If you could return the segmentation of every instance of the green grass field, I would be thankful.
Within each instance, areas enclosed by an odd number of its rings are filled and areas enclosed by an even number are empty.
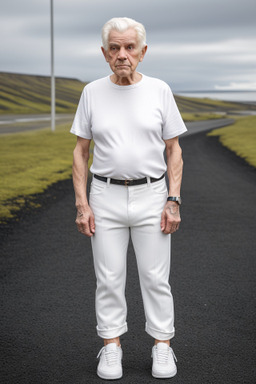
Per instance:
[[[256,116],[248,116],[246,117],[241,117],[236,120],[235,124],[227,127],[221,128],[212,131],[207,135],[212,136],[218,136],[220,143],[232,151],[237,155],[242,158],[248,163],[254,167],[256,167]]]
[[[190,113],[194,114],[195,113],[200,114],[213,113],[211,114],[219,113],[223,113],[230,114],[233,112],[243,110],[256,110],[255,105],[233,102],[223,101],[219,100],[215,100],[207,98],[197,98],[187,97],[175,95],[175,99],[181,113]]]
[[[57,128],[54,134],[48,129],[23,133],[12,135],[5,135],[1,137],[0,144],[1,159],[0,164],[0,176],[1,180],[0,193],[0,220],[3,221],[9,218],[15,217],[15,212],[24,206],[25,201],[33,206],[33,198],[28,198],[34,194],[43,192],[49,186],[54,183],[71,177],[72,158],[72,154],[77,138],[69,133],[70,125],[64,125]]]
[[[221,119],[226,118],[227,115],[225,114],[220,113],[202,112],[197,112],[191,113],[181,112],[182,117],[185,123],[186,122],[199,121],[206,120],[217,119]]]
[[[57,128],[54,134],[49,130],[51,128],[38,131],[27,132],[11,135],[2,135],[0,142],[0,150],[1,154],[0,169],[0,176],[1,180],[0,191],[0,222],[5,222],[7,219],[14,218],[17,211],[23,207],[25,203],[32,207],[34,206],[33,195],[44,192],[51,184],[71,177],[72,157],[72,153],[77,139],[69,133],[70,125],[64,125]],[[251,165],[256,166],[256,116],[238,118],[234,125],[214,130],[208,136],[219,136],[220,142],[239,156],[243,158]],[[89,162],[92,162],[92,154]]]
[[[50,113],[51,103],[51,81],[50,77],[45,76],[25,75],[0,72],[0,114],[33,114]],[[241,103],[226,102],[217,100],[193,98],[175,95],[175,99],[181,112],[187,115],[185,118],[187,122],[189,117],[195,114],[201,119],[205,118],[205,115],[211,115],[211,118],[216,118],[216,113],[225,112],[230,113],[233,111],[256,109],[255,107]],[[84,83],[76,79],[62,78],[56,78],[56,113],[71,113],[75,112],[82,90],[86,83]]]
[[[70,126],[67,124],[57,127],[54,133],[47,129],[1,136],[0,149],[1,156],[0,161],[0,222],[4,222],[11,218],[15,218],[16,212],[25,205],[35,206],[33,195],[43,192],[54,183],[71,177],[72,153],[77,139],[69,133]],[[0,73],[0,113],[4,114],[26,113],[50,113],[50,77]],[[216,130],[210,134],[220,136],[221,143],[246,160],[250,164],[256,167],[256,132],[255,127],[256,121],[255,117],[237,118],[236,124],[231,126]],[[244,104],[223,102],[215,100],[191,98],[175,96],[179,108],[185,121],[205,120],[215,118],[223,118],[223,114],[256,107],[248,106]],[[57,97],[56,108],[57,112],[75,112],[84,83],[74,79],[64,79],[58,78],[56,82],[56,93]]]
[[[0,114],[33,114],[50,113],[51,103],[51,81],[50,77],[43,76],[25,75],[6,73],[0,73]],[[75,112],[80,96],[82,90],[85,84],[78,80],[74,79],[60,78],[56,78],[56,113],[71,113]]]

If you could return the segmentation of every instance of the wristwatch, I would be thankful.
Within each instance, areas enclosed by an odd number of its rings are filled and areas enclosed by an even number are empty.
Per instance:
[[[172,196],[168,196],[167,201],[172,201],[177,202],[180,206],[181,204],[181,197]]]

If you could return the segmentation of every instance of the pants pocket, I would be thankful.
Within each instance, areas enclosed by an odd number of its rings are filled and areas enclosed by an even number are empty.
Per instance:
[[[90,188],[90,196],[99,195],[105,191],[107,187],[107,183],[105,182],[100,181],[95,179],[93,179]]]
[[[162,180],[156,182],[150,183],[151,189],[155,194],[164,196],[165,194],[167,197],[167,186],[165,180],[166,179],[162,179]]]

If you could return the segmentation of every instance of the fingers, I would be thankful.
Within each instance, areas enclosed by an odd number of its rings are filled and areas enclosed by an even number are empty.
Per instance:
[[[95,225],[94,216],[90,216],[89,221],[90,232],[93,234],[95,233]]]
[[[175,232],[179,229],[179,223],[171,223],[167,222],[167,224],[163,231],[163,233],[167,234],[171,234]]]
[[[164,212],[163,212],[161,216],[161,224],[160,222],[161,231],[165,232],[164,231],[166,226],[166,216]]]
[[[161,222],[160,227],[161,225],[161,231],[165,234],[171,234],[175,232],[179,229],[180,223],[181,222],[180,217],[177,218],[172,215],[169,214],[164,211],[161,217]]]
[[[94,235],[95,231],[95,223],[93,214],[88,215],[79,213],[77,216],[76,221],[77,228],[79,232],[89,237],[91,237]]]
[[[83,234],[89,237],[91,237],[93,234],[90,229],[89,223],[87,222],[78,222],[76,219],[76,223],[78,231]]]

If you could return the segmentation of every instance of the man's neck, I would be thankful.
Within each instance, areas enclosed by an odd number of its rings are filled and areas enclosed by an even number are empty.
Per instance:
[[[142,79],[142,75],[140,73],[136,72],[135,73],[128,77],[119,77],[115,74],[111,75],[110,78],[112,82],[118,85],[122,86],[126,86],[134,84],[138,82]]]

